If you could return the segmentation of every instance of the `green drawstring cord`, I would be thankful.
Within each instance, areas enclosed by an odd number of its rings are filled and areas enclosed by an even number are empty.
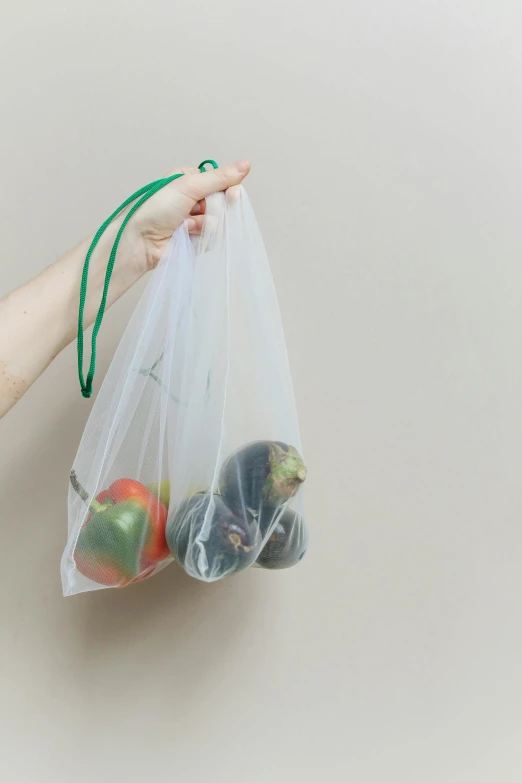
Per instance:
[[[109,286],[121,237],[128,222],[141,205],[157,192],[171,182],[184,175],[179,173],[152,182],[139,189],[122,203],[99,228],[95,235],[87,252],[83,268],[81,281],[78,320],[77,354],[78,358],[78,374],[83,397],[88,398],[92,395],[92,387],[96,364],[96,341],[104,316]],[[108,260],[102,296],[100,304],[93,327],[91,343],[91,360],[86,378],[84,378],[83,369],[84,350],[83,327],[84,311],[87,291],[89,267],[92,254],[105,230],[120,213],[136,199],[138,199],[126,215],[119,229]],[[206,172],[205,165],[211,165],[216,170],[219,164],[212,160],[205,160],[198,167],[201,173]]]

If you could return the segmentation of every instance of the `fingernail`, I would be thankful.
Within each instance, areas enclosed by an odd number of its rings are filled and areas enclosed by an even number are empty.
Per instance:
[[[197,202],[193,208],[192,210],[192,214],[200,214],[201,210],[201,206],[199,202]]]
[[[192,218],[189,218],[185,220],[185,225],[187,232],[189,232],[196,229],[196,225],[197,225],[196,221]]]
[[[250,162],[247,160],[242,160],[236,163],[236,168],[238,172],[243,173],[248,171],[250,167]]]

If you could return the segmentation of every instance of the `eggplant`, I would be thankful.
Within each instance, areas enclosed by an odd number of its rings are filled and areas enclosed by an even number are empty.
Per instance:
[[[219,491],[229,507],[235,511],[243,513],[247,509],[259,515],[261,511],[272,512],[294,496],[306,478],[306,470],[301,456],[295,447],[277,441],[256,441],[243,447],[228,458],[222,467],[219,480]]]
[[[268,569],[284,569],[296,565],[303,557],[306,551],[308,543],[308,533],[305,520],[296,512],[286,508],[281,515],[256,561],[259,566]]]
[[[258,527],[252,515],[239,515],[233,512],[219,495],[206,493],[199,493],[181,503],[174,514],[167,520],[166,533],[167,544],[172,555],[185,569],[191,575],[205,581],[213,581],[252,565],[258,553],[261,541]]]

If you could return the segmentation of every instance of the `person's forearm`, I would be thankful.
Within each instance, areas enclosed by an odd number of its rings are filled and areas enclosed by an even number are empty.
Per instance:
[[[46,368],[59,352],[76,337],[80,283],[84,260],[91,237],[70,251],[35,278],[0,301],[0,418],[10,409]],[[107,307],[123,294],[146,270],[146,254],[143,240],[135,235],[131,221],[123,234],[109,290]],[[86,302],[84,322],[85,328],[93,322],[100,303],[108,257],[119,224],[118,220],[107,229],[92,257],[90,265],[88,294]]]

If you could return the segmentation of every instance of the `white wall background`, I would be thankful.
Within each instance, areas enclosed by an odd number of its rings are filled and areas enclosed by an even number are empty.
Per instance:
[[[0,266],[0,293],[22,283],[95,228],[129,192],[176,165],[195,165],[206,156],[225,162],[247,155],[254,167],[247,186],[270,254],[286,330],[310,474],[307,498],[314,543],[301,567],[281,574],[253,571],[212,587],[200,584],[171,567],[153,580],[122,590],[61,598],[59,561],[66,536],[66,480],[90,406],[80,395],[71,345],[0,425],[0,770],[3,780],[64,782],[185,780],[239,783],[349,781],[360,783],[519,783],[522,776],[522,268],[522,47],[522,6],[514,0],[427,0],[214,2],[6,0],[0,5]],[[108,313],[100,337],[100,374],[105,370],[139,293],[139,286]]]

